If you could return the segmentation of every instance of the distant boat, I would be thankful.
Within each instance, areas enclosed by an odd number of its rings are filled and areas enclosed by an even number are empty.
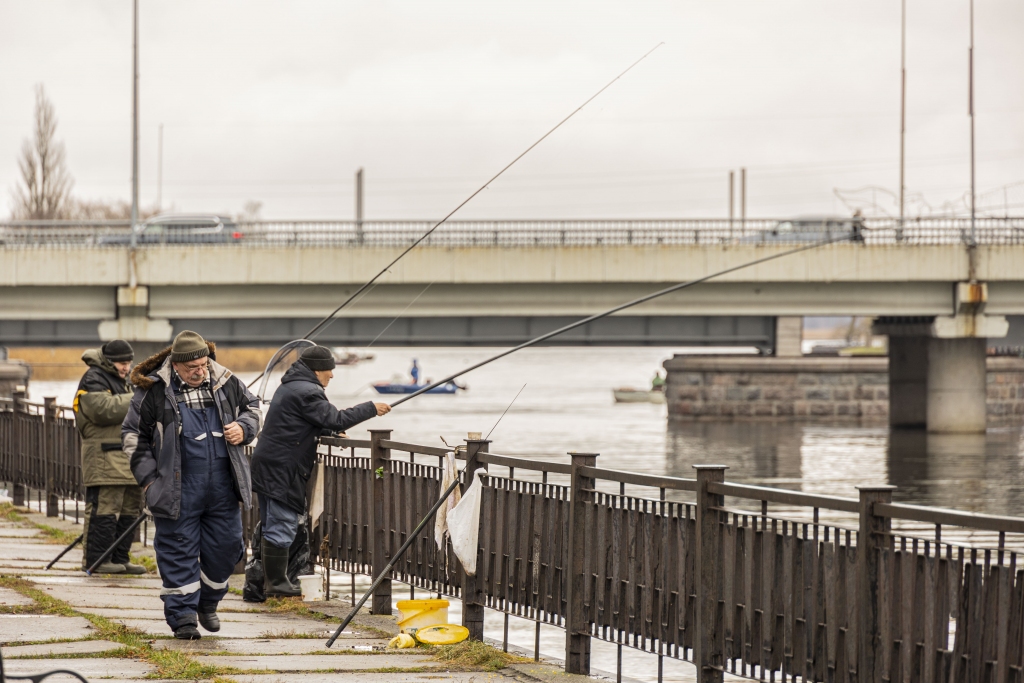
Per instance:
[[[616,403],[650,403],[663,404],[667,401],[663,390],[649,390],[624,387],[622,388],[613,389],[614,398]]]
[[[428,383],[420,384],[412,384],[383,382],[379,382],[371,385],[376,392],[380,394],[411,394],[429,385]],[[457,385],[453,382],[449,382],[432,389],[424,393],[431,394],[454,394],[459,390],[464,388]]]
[[[373,360],[375,358],[374,354],[361,354],[347,351],[347,350],[336,347],[331,349],[335,361],[338,365],[347,366],[354,365],[360,362]]]

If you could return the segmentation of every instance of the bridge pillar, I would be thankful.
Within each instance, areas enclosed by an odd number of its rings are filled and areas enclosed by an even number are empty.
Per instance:
[[[117,288],[117,319],[101,321],[98,327],[99,338],[104,342],[116,339],[123,339],[130,342],[154,342],[163,344],[172,341],[173,329],[168,319],[152,319],[148,317],[148,286],[122,286]]]
[[[988,316],[983,313],[988,288],[982,283],[958,283],[955,294],[955,315],[918,318],[876,318],[872,332],[889,336],[889,375],[890,425],[899,428],[923,428],[936,433],[976,433],[985,431],[987,411],[986,339],[992,337],[1004,337],[1009,329],[1005,316]]]
[[[775,320],[775,355],[781,357],[798,357],[803,355],[802,348],[803,316],[778,316]]]

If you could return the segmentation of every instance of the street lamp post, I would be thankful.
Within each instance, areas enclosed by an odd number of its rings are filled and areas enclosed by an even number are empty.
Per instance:
[[[138,220],[138,112],[139,105],[138,88],[138,0],[133,0],[133,70],[132,93],[132,190],[130,247],[134,251],[136,244],[136,227]]]

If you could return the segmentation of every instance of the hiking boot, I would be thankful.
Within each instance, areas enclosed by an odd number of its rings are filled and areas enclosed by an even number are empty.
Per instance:
[[[205,612],[203,611],[198,611],[197,613],[199,624],[206,630],[210,632],[218,632],[222,626],[214,608],[214,611]]]
[[[202,637],[195,624],[189,623],[180,626],[174,630],[174,635],[176,639],[187,640],[197,640]]]
[[[92,574],[118,574],[125,573],[126,570],[124,565],[107,561],[100,564]]]
[[[290,582],[287,574],[289,554],[289,547],[282,548],[264,541],[262,548],[262,559],[266,582],[266,596],[290,597],[301,596],[301,589]]]
[[[136,564],[130,562],[123,563],[124,573],[128,574],[137,575],[146,574],[148,570],[142,565]]]

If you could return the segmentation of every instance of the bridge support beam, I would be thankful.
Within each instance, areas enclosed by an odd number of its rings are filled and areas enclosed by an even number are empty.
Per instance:
[[[897,428],[923,428],[936,433],[978,433],[986,430],[987,406],[986,338],[1007,336],[1008,322],[1004,316],[988,316],[983,313],[988,288],[982,283],[958,283],[956,290],[955,315],[930,318],[876,318],[873,333],[889,335],[890,425]]]
[[[149,288],[145,286],[123,286],[117,288],[117,319],[101,321],[98,327],[99,338],[104,342],[116,339],[123,339],[130,342],[150,342],[162,344],[170,341],[173,336],[173,329],[168,319],[152,319],[148,317],[149,301]]]

